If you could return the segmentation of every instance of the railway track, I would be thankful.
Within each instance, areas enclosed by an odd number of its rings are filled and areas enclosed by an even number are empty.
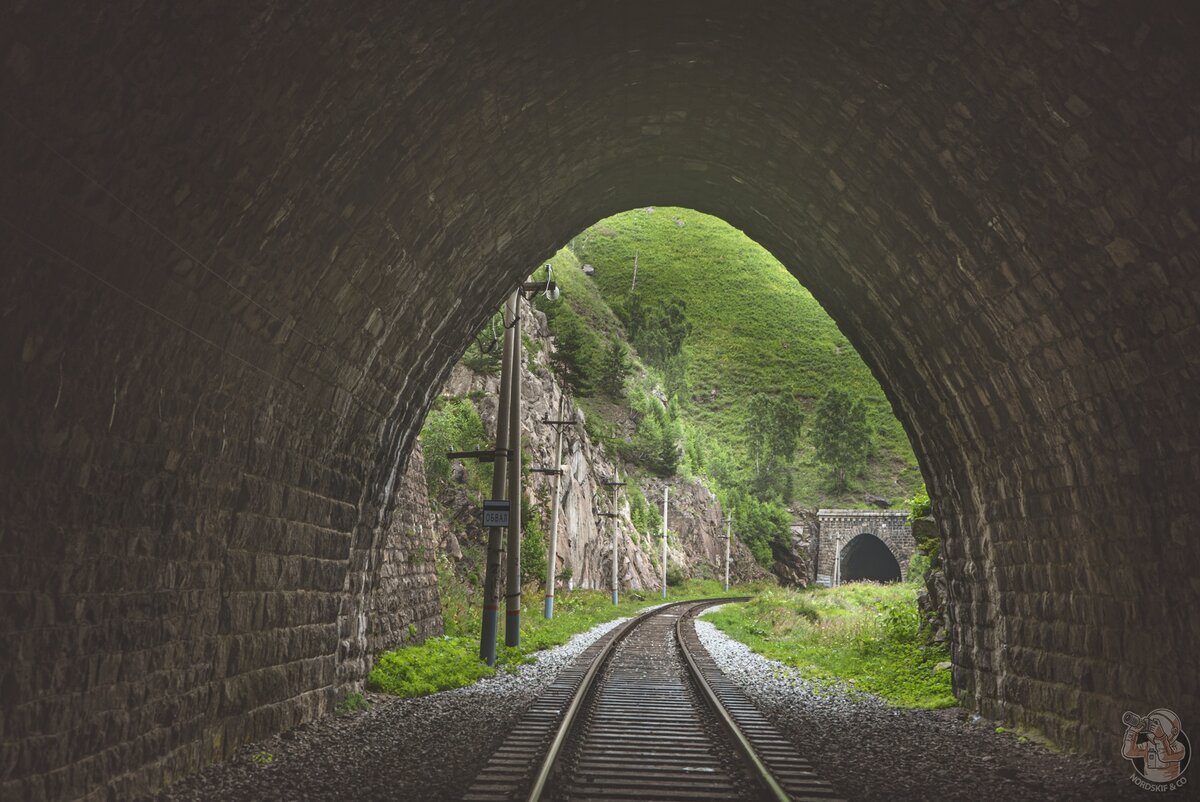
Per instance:
[[[669,604],[643,614],[612,630],[585,650],[532,705],[490,759],[464,797],[471,802],[627,800],[833,800],[836,795],[732,681],[726,679],[697,638],[693,618],[702,609],[728,600]]]

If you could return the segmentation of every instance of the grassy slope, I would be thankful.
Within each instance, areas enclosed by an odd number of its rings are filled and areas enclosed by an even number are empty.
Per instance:
[[[729,605],[705,617],[731,637],[742,642],[760,654],[798,668],[803,675],[821,684],[847,684],[855,690],[873,693],[898,706],[931,709],[956,705],[951,689],[950,671],[937,665],[950,659],[945,644],[926,645],[918,631],[919,615],[916,603],[917,586],[909,584],[854,583],[831,589],[792,591],[782,589],[765,592],[744,605]]]
[[[748,460],[741,428],[747,401],[756,391],[796,393],[810,414],[825,389],[836,384],[865,398],[878,452],[855,489],[839,497],[829,497],[824,491],[825,481],[806,438],[796,464],[796,501],[807,506],[862,506],[863,490],[899,501],[911,495],[921,481],[917,463],[904,432],[873,375],[819,304],[770,254],[738,230],[716,218],[690,210],[660,207],[651,212],[636,210],[605,219],[578,236],[572,244],[580,260],[596,266],[594,281],[582,280],[582,273],[564,269],[564,292],[588,292],[581,300],[586,308],[598,299],[578,284],[595,284],[609,304],[621,303],[629,292],[635,251],[639,254],[638,288],[644,300],[675,297],[685,300],[693,330],[685,346],[690,361],[688,379],[691,391],[683,412],[711,436]],[[597,313],[601,326],[613,315]]]

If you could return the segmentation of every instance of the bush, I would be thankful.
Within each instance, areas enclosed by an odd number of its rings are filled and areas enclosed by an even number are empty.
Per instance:
[[[521,544],[521,582],[525,584],[533,581],[542,582],[546,578],[547,564],[547,542],[542,523],[542,515],[540,507],[536,505],[529,505],[522,510],[524,521]]]
[[[636,482],[630,482],[626,488],[627,496],[630,506],[630,517],[635,529],[639,532],[646,533],[657,533],[661,530],[662,519],[657,507],[652,503],[648,501]]]
[[[666,574],[667,585],[670,587],[675,587],[683,584],[686,579],[681,569],[675,565],[669,565]]]
[[[450,480],[450,461],[445,454],[449,451],[486,449],[487,445],[486,433],[481,419],[473,403],[466,399],[451,399],[439,398],[427,416],[420,435],[424,450],[426,480],[431,496],[436,496]],[[472,463],[467,468],[478,470],[479,466]],[[486,466],[487,471],[490,479],[490,466]]]
[[[920,518],[929,516],[931,513],[931,501],[924,482],[913,496],[905,501],[910,508],[909,521],[910,525],[915,520]]]
[[[749,548],[756,560],[767,568],[774,562],[774,551],[776,547],[790,549],[790,533],[791,515],[783,505],[775,501],[763,501],[748,493],[737,490],[730,492],[727,500],[734,519],[733,531]]]
[[[484,677],[493,675],[496,671],[478,659],[479,644],[477,639],[444,637],[428,640],[418,648],[400,649],[383,654],[370,673],[367,683],[369,689],[404,697],[420,696],[469,684]]]

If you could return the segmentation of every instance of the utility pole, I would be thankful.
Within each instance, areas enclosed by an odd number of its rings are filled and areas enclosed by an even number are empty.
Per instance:
[[[506,646],[514,647],[520,644],[521,565],[520,558],[522,485],[521,468],[521,384],[522,362],[521,320],[519,312],[519,293],[513,295],[512,349],[513,359],[510,392],[508,436],[509,440],[508,496],[511,505],[509,526],[507,530],[507,579],[505,633]]]
[[[484,605],[479,656],[490,666],[496,664],[496,643],[498,630],[499,584],[502,559],[503,538],[501,532],[503,524],[488,526],[488,547],[484,591]],[[513,331],[506,321],[505,326],[500,389],[498,402],[496,447],[493,456],[492,500],[505,500],[508,447],[510,385],[513,371]],[[515,291],[507,302],[508,316],[516,318],[517,296]],[[485,510],[485,525],[489,522]]]
[[[568,424],[575,423],[574,419],[569,420],[563,419],[565,395],[560,395],[557,420],[551,420],[547,417],[542,420],[544,424],[557,426],[557,434],[554,466],[550,468],[536,468],[537,472],[553,474],[552,505],[549,533],[548,556],[544,617],[548,620],[553,618],[553,612],[556,575],[557,527],[560,505],[561,478],[564,472],[562,462],[563,427]]]
[[[615,606],[619,602],[618,571],[618,531],[616,519],[618,518],[617,505],[617,496],[618,488],[626,483],[614,478],[603,482],[605,486],[613,488],[611,513],[599,513],[599,517],[606,517],[612,519],[611,525],[612,531],[612,573],[611,588],[612,602]]]
[[[662,522],[662,598],[667,599],[667,542],[669,485],[664,485],[664,489]]]
[[[725,560],[724,583],[724,590],[728,593],[730,586],[730,554],[731,528],[732,518],[726,518],[727,529],[725,539]]]
[[[521,346],[519,299],[543,293],[553,302],[559,298],[559,289],[551,279],[552,266],[548,263],[545,282],[522,282],[507,300],[501,375],[497,414],[496,447],[491,451],[449,452],[447,458],[471,458],[493,463],[492,498],[483,502],[483,524],[489,531],[484,587],[484,605],[481,629],[480,656],[489,666],[495,665],[501,573],[505,540],[500,530],[507,527],[509,557],[506,602],[506,644],[519,646],[520,596],[521,434],[520,427],[520,394]]]
[[[638,267],[638,260],[639,252],[635,250],[635,256],[634,260],[632,280],[630,293],[632,294],[636,288],[636,282]]]

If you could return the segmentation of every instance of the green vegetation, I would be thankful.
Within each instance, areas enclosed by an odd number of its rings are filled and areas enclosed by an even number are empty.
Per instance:
[[[274,760],[274,756],[272,753],[265,751],[259,751],[250,758],[253,763],[260,766],[266,766],[272,764]]]
[[[438,493],[450,480],[450,462],[446,455],[447,451],[484,449],[488,447],[483,423],[475,406],[469,399],[450,399],[439,397],[428,414],[420,435],[424,450],[426,478],[431,497],[436,497]],[[477,497],[490,490],[491,473],[490,464],[467,461],[468,484]]]
[[[858,691],[873,693],[898,706],[931,709],[955,705],[948,670],[938,664],[950,660],[945,644],[926,644],[918,632],[919,617],[915,584],[882,585],[863,582],[844,585],[836,588],[798,591],[775,589],[762,593],[747,604],[729,605],[705,617],[717,627],[762,655],[795,667],[806,677],[824,686],[845,684]]]
[[[833,387],[828,390],[817,407],[813,432],[813,436],[816,458],[830,470],[833,490],[843,490],[847,488],[849,475],[858,471],[865,465],[870,451],[871,439],[867,423],[865,407],[861,398],[855,399],[839,388]]]
[[[932,513],[931,501],[924,483],[923,482],[906,503],[910,510],[909,517],[909,523],[917,519],[928,516]]]
[[[335,713],[340,716],[349,714],[355,712],[367,710],[369,708],[369,704],[362,693],[350,693],[338,703],[335,709]]]
[[[560,591],[556,594],[554,619],[547,621],[542,614],[541,595],[535,592],[525,593],[522,611],[521,646],[513,648],[503,646],[503,632],[498,639],[497,668],[490,668],[479,660],[480,608],[469,601],[472,591],[449,575],[440,571],[446,635],[386,653],[379,658],[368,679],[368,689],[405,697],[418,696],[466,685],[493,674],[499,669],[511,670],[534,659],[534,653],[567,642],[573,635],[615,618],[630,616],[663,600],[654,592],[624,592],[620,605],[612,606],[609,592],[592,590]],[[725,596],[720,583],[709,580],[692,580],[671,585],[668,601]],[[745,594],[746,590],[732,589],[730,595]]]
[[[914,454],[879,385],[853,348],[813,297],[771,255],[739,231],[713,217],[683,208],[636,209],[601,221],[584,232],[554,258],[555,274],[563,288],[562,317],[586,322],[597,353],[603,353],[606,335],[621,334],[637,351],[634,372],[647,390],[657,385],[675,399],[682,444],[680,471],[708,475],[726,488],[750,487],[762,501],[796,502],[806,506],[862,506],[864,490],[900,502],[921,483]],[[763,453],[763,435],[748,424],[751,400],[760,393],[788,409],[789,422],[803,416],[814,421],[817,401],[836,386],[861,403],[866,433],[875,446],[868,458],[831,473],[817,455],[815,431],[800,428],[793,455],[783,459],[788,450]],[[632,428],[619,411],[595,404],[586,412],[604,414],[612,424],[609,437]],[[582,260],[596,267],[591,280],[576,268]],[[638,257],[636,288],[633,284],[634,254]],[[556,320],[551,320],[552,331],[559,336]],[[765,463],[778,460],[774,471]]]

